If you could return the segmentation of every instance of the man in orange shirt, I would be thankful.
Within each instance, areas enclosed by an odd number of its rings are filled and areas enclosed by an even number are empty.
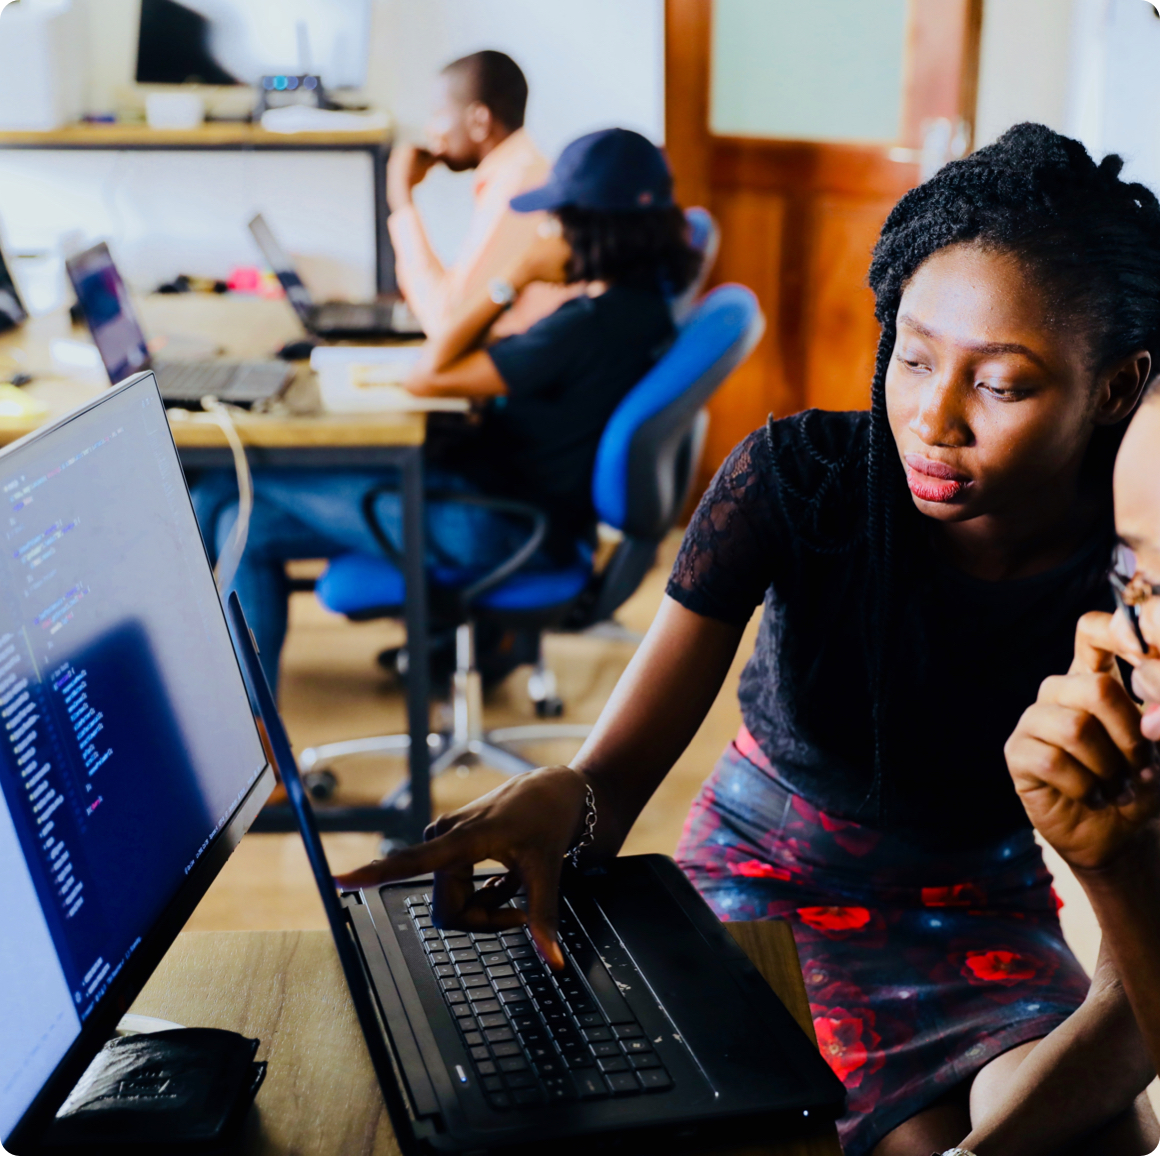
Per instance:
[[[532,244],[547,221],[544,213],[518,214],[509,209],[512,196],[543,184],[550,168],[523,127],[528,86],[519,65],[503,53],[487,49],[447,64],[438,78],[434,110],[427,129],[428,149],[405,144],[393,148],[388,167],[389,228],[396,255],[396,271],[401,291],[429,338],[440,334],[471,294],[488,285],[497,302],[511,305],[491,330],[493,338],[518,332],[555,310],[572,292],[570,287],[533,283],[517,295],[498,277]],[[445,267],[432,248],[411,191],[437,163],[455,172],[475,169],[474,208],[468,232],[455,263]]]

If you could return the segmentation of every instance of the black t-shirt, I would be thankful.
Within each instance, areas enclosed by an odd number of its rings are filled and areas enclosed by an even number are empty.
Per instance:
[[[724,463],[693,517],[667,588],[671,597],[698,614],[742,625],[764,598],[765,607],[755,650],[741,677],[740,698],[745,723],[788,787],[828,814],[897,831],[931,848],[966,848],[992,842],[1028,825],[1006,767],[1002,748],[1045,677],[1069,669],[1077,621],[1084,612],[1114,608],[1106,576],[1114,538],[1109,495],[1098,533],[1067,563],[1029,579],[995,582],[976,580],[945,563],[929,543],[926,521],[908,501],[900,512],[895,625],[890,634],[890,687],[881,736],[882,782],[875,791],[871,690],[870,568],[866,534],[868,414],[809,411],[765,426],[745,439]]]
[[[536,503],[549,514],[556,540],[582,535],[595,524],[590,487],[599,439],[616,407],[663,353],[675,334],[668,305],[659,292],[615,286],[596,297],[581,296],[571,300],[521,334],[500,340],[487,350],[510,393],[486,406],[482,426],[455,467],[488,491]]]

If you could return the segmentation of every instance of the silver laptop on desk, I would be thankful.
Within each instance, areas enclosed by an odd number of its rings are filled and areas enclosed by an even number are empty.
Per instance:
[[[156,361],[150,357],[146,339],[122,278],[105,243],[101,243],[67,260],[66,265],[78,302],[113,385],[139,371],[153,369],[164,404],[199,409],[201,398],[209,394],[234,405],[248,407],[277,395],[287,383],[293,371],[286,363],[272,360],[249,361],[204,360]]]

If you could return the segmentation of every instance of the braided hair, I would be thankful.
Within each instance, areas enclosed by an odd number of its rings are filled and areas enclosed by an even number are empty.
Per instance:
[[[1072,326],[1086,339],[1094,373],[1143,348],[1151,352],[1153,373],[1160,369],[1160,202],[1146,186],[1121,180],[1122,159],[1110,154],[1097,165],[1082,144],[1039,124],[1025,123],[1013,127],[992,144],[947,165],[925,183],[906,193],[889,214],[874,250],[869,275],[881,330],[873,378],[868,463],[868,533],[871,565],[872,695],[874,714],[874,781],[865,804],[875,804],[879,822],[885,815],[882,738],[890,691],[889,638],[897,607],[893,595],[898,513],[911,505],[887,417],[885,381],[896,338],[896,317],[904,287],[922,264],[937,251],[957,243],[972,243],[1014,255],[1036,275],[1053,319]],[[1097,430],[1084,465],[1109,477],[1124,423],[1115,429]]]

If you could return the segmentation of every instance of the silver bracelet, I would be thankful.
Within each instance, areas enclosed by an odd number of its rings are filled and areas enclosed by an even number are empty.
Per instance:
[[[570,850],[565,853],[565,858],[569,859],[574,867],[578,868],[580,851],[594,842],[594,833],[597,820],[597,813],[594,793],[591,786],[586,783],[584,829],[580,837]]]
[[[942,1156],[975,1156],[975,1154],[969,1150],[959,1147],[955,1147],[946,1151],[940,1155]],[[940,1156],[937,1152],[931,1156]]]

